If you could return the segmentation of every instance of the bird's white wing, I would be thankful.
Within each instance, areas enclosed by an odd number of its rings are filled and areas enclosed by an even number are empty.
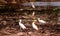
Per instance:
[[[19,25],[22,29],[26,29],[25,25],[24,25],[21,23],[19,23]]]
[[[37,30],[38,30],[38,27],[34,24],[32,24],[32,27]]]
[[[41,23],[46,23],[46,21],[42,20],[37,20]]]

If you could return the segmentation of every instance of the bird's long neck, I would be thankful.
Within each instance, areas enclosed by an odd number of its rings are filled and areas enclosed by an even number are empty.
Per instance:
[[[36,22],[31,23],[34,24]]]
[[[19,20],[20,24],[22,20]]]

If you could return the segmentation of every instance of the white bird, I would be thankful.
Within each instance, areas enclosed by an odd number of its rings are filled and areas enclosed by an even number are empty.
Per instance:
[[[21,23],[22,20],[20,18],[19,22],[19,26],[23,29],[26,29],[25,25]]]
[[[35,30],[38,30],[38,28],[34,23],[33,21],[32,26]]]
[[[35,12],[33,10],[32,16],[36,15],[35,14]]]
[[[35,2],[31,2],[32,7],[35,8],[34,3]]]
[[[42,21],[39,17],[38,20],[39,22],[44,24],[45,23],[47,22],[43,20]]]

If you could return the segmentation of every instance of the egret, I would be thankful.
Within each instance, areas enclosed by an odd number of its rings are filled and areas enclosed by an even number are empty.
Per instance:
[[[42,21],[39,17],[38,20],[39,22],[44,24],[45,23],[47,22],[43,20]]]
[[[35,14],[35,12],[33,10],[32,16],[36,15]]]
[[[34,23],[33,21],[32,26],[35,30],[38,30],[38,28]]]
[[[22,23],[21,22],[22,20],[20,18],[19,22],[19,26],[23,29],[26,29],[26,26]]]
[[[35,2],[31,2],[32,8],[35,8],[34,3]]]

